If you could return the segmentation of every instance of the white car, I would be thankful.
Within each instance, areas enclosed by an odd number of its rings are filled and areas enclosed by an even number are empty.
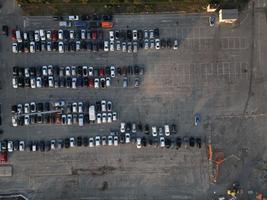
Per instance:
[[[105,52],[109,51],[109,42],[108,41],[104,41],[104,50]]]
[[[118,136],[114,136],[114,146],[118,146]]]
[[[94,67],[90,66],[88,68],[88,76],[93,76],[93,68]]]
[[[99,78],[95,78],[94,81],[94,86],[95,88],[99,88]]]
[[[73,113],[77,113],[77,108],[78,106],[76,102],[73,102],[72,105],[72,111]]]
[[[51,46],[51,42],[49,42],[51,41],[47,42],[47,47],[46,47],[48,52],[51,52],[52,50]]]
[[[148,30],[144,30],[144,38],[148,38],[149,34],[148,36]]]
[[[149,38],[152,39],[154,38],[154,30],[150,29],[152,30],[149,30]]]
[[[83,102],[78,102],[78,111],[79,113],[83,113]]]
[[[18,81],[16,77],[13,77],[12,80],[12,84],[13,88],[18,88]]]
[[[43,76],[47,76],[48,74],[47,70],[47,66],[42,66],[42,74]]]
[[[37,88],[41,88],[42,86],[42,78],[41,77],[37,77],[36,80],[36,84]]]
[[[103,146],[107,144],[106,140],[106,136],[102,136],[102,144]]]
[[[13,152],[14,147],[13,146],[13,141],[8,141],[8,152]]]
[[[126,132],[125,131],[125,126],[126,126],[125,122],[121,122],[120,131],[122,133]]]
[[[71,77],[71,68],[68,66],[66,66],[65,69],[65,75],[69,77],[70,75]]]
[[[59,30],[58,31],[58,38],[59,40],[63,40],[63,30],[61,29]]]
[[[36,81],[34,77],[31,77],[30,80],[31,88],[36,88]]]
[[[176,50],[178,49],[178,40],[174,40],[174,44],[173,49]]]
[[[75,145],[75,139],[76,138],[72,137],[70,139],[70,147],[74,147]]]
[[[51,140],[51,150],[55,150],[56,148],[56,141],[55,140]]]
[[[116,121],[117,119],[117,114],[118,113],[114,112],[112,114],[112,121]]]
[[[74,30],[70,30],[69,32],[70,36],[70,39],[75,39],[74,32]]]
[[[84,124],[84,115],[83,114],[79,114],[79,121],[78,122],[79,126],[83,126]]]
[[[150,40],[146,39],[144,41],[144,49],[149,49],[149,41]]]
[[[107,121],[107,114],[106,113],[102,113],[102,123],[106,123]]]
[[[119,51],[121,50],[121,45],[120,41],[116,41],[116,50]]]
[[[95,138],[91,137],[89,139],[89,147],[94,147],[94,139]]]
[[[12,125],[13,127],[17,127],[18,125],[17,121],[17,117],[16,116],[12,116]]]
[[[72,76],[76,76],[76,66],[71,66],[71,74]]]
[[[164,125],[164,128],[165,136],[170,136],[170,132],[169,125]]]
[[[130,143],[130,133],[125,133],[125,143]]]
[[[154,40],[152,38],[150,41],[150,47],[152,50],[155,46]]]
[[[97,124],[101,124],[102,119],[100,118],[102,117],[100,112],[99,114],[98,112],[97,117]]]
[[[114,66],[110,66],[110,69],[111,77],[114,78],[116,73],[115,68]]]
[[[132,32],[133,36],[133,40],[136,41],[137,39],[137,30],[133,30]]]
[[[24,118],[24,125],[27,126],[28,126],[30,122],[30,118],[29,115],[25,115]]]
[[[30,104],[29,103],[25,103],[24,106],[24,113],[26,114],[30,113]]]
[[[126,42],[122,42],[122,52],[126,52],[127,50]]]
[[[47,69],[49,77],[50,76],[54,75],[53,74],[53,66],[52,65],[48,65]]]
[[[37,148],[36,143],[33,143],[31,149],[33,152],[37,151]]]
[[[157,135],[157,130],[156,126],[152,126],[152,136],[156,137]]]
[[[20,141],[19,144],[19,151],[24,151],[25,149],[25,145],[24,141]]]
[[[136,141],[137,142],[136,145],[139,150],[141,147],[141,138],[137,138]]]
[[[35,30],[34,37],[34,38],[37,43],[40,39],[40,37],[39,30]]]
[[[49,76],[48,79],[48,84],[50,88],[53,88],[54,86],[54,81],[53,76]]]
[[[107,121],[108,123],[112,123],[112,113],[108,113],[107,116]]]
[[[35,53],[35,42],[30,42],[30,53]]]
[[[109,135],[108,138],[108,146],[112,146],[113,144],[113,136]]]
[[[114,43],[114,31],[110,30],[112,31],[109,31],[109,37],[110,41],[113,41]]]
[[[27,67],[25,68],[24,69],[24,76],[28,78],[29,76],[30,78],[30,75],[29,68]]]
[[[18,47],[17,43],[13,43],[12,46],[12,52],[14,53],[18,53]]]
[[[67,125],[72,125],[72,116],[73,115],[69,114],[67,116]]]
[[[46,40],[46,36],[45,31],[41,29],[40,32],[39,30],[41,40],[44,41]]]
[[[22,104],[18,104],[17,107],[18,114],[22,114],[23,112],[23,105]]]
[[[110,87],[111,85],[111,78],[110,77],[106,77],[106,87]]]
[[[136,133],[136,124],[134,123],[132,123],[132,133]]]
[[[101,110],[102,112],[106,112],[106,102],[107,101],[103,100],[101,102]]]
[[[81,32],[81,39],[84,39],[82,40],[86,39],[86,30],[82,29]]]
[[[58,45],[58,49],[59,53],[64,53],[64,46],[63,42],[59,42]]]
[[[159,50],[160,48],[160,39],[156,39],[155,42],[155,49]]]
[[[110,51],[114,51],[114,42],[112,41],[110,41]]]
[[[98,146],[100,146],[100,142],[101,142],[100,136],[96,136],[95,139],[95,144],[96,148]]]
[[[46,31],[46,36],[47,40],[51,40],[51,31],[49,30]]]
[[[72,89],[76,89],[76,85],[77,79],[78,78],[74,77],[72,79]]]
[[[165,138],[164,137],[160,137],[160,147],[165,147]]]
[[[80,44],[81,42],[80,41],[76,41],[76,51],[80,51]]]

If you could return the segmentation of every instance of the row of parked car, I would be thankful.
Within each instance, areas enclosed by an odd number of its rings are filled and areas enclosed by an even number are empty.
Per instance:
[[[52,124],[71,125],[75,125],[84,126],[84,124],[95,123],[110,123],[117,120],[117,112],[113,112],[112,103],[111,101],[102,100],[95,103],[96,104],[91,104],[88,102],[78,102],[66,103],[63,101],[52,103],[47,102],[43,103],[37,103],[33,102],[29,103],[13,105],[12,108],[12,126],[16,127],[25,125],[26,126],[33,124]]]
[[[123,75],[125,76],[134,74],[135,75],[144,75],[144,68],[137,66],[120,67],[110,66],[103,67],[83,66],[55,66],[51,65],[45,66],[47,65],[40,67],[24,67],[26,68],[15,66],[13,68],[13,73],[12,84],[13,88],[21,88],[25,87],[34,88],[38,88],[47,87],[52,88],[65,87],[74,89],[78,87],[103,88],[110,87],[112,82],[111,79],[116,77],[118,75]],[[123,87],[128,87],[129,80],[126,76],[123,80]],[[135,77],[135,87],[139,87],[140,80],[139,77]]]
[[[180,137],[169,138],[163,137],[158,138],[137,137],[121,133],[119,134],[115,132],[111,132],[108,136],[97,136],[93,137],[81,136],[55,140],[54,139],[47,141],[42,140],[40,141],[30,141],[28,142],[20,140],[6,140],[0,141],[0,149],[3,153],[5,151],[11,152],[16,151],[47,151],[66,148],[79,147],[87,147],[110,146],[117,146],[120,144],[136,144],[136,146],[139,150],[142,147],[151,146],[163,148],[168,148],[179,149],[183,144],[185,148],[192,147],[202,148],[202,141],[200,137],[190,137],[186,136],[182,138]]]
[[[154,126],[156,125],[150,126],[149,124],[145,124],[144,127],[141,122],[137,123],[133,122],[134,123],[129,122],[125,123],[126,122],[121,122],[120,127],[120,132],[123,133],[132,133],[141,132],[148,135],[152,135],[153,137],[162,136],[168,136],[173,135],[177,133],[176,125],[175,124],[171,124],[171,125],[166,124],[163,126],[158,126],[160,127]]]

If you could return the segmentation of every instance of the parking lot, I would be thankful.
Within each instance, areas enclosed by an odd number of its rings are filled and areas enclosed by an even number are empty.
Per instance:
[[[225,25],[210,27],[207,14],[168,14],[146,15],[122,15],[114,16],[114,29],[144,29],[159,28],[161,38],[180,39],[181,43],[177,51],[171,49],[149,50],[140,49],[134,54],[118,52],[66,52],[62,54],[55,52],[38,52],[34,54],[12,54],[11,49],[11,39],[1,37],[1,69],[0,77],[2,85],[0,100],[2,107],[2,125],[3,133],[0,139],[40,140],[63,139],[67,137],[107,135],[113,130],[119,130],[121,122],[133,122],[158,126],[166,124],[177,124],[177,136],[194,136],[203,138],[203,148],[160,149],[150,146],[137,149],[135,144],[112,146],[103,146],[95,148],[81,147],[45,152],[15,152],[9,155],[9,162],[13,167],[13,177],[1,178],[0,187],[3,193],[21,193],[32,199],[201,199],[209,199],[213,189],[210,183],[210,166],[207,160],[206,146],[207,138],[212,135],[213,143],[231,155],[246,147],[250,150],[247,156],[239,155],[244,163],[238,163],[236,168],[231,168],[233,173],[226,179],[228,171],[222,171],[222,186],[238,179],[240,174],[251,173],[252,168],[244,168],[246,162],[256,157],[263,158],[266,153],[262,149],[267,140],[264,136],[266,104],[264,101],[266,65],[267,61],[263,55],[266,50],[266,44],[259,41],[266,40],[262,33],[266,32],[266,21],[260,10],[255,15],[255,40],[250,32],[253,18],[249,15],[237,26]],[[63,66],[105,66],[109,65],[120,66],[137,65],[145,68],[139,87],[122,88],[122,79],[116,79],[112,87],[103,89],[85,88],[23,88],[13,89],[12,84],[12,66],[28,67],[50,65],[48,64]],[[94,102],[104,100],[112,100],[114,110],[118,113],[118,120],[111,123],[95,124],[88,126],[62,126],[42,124],[12,127],[11,116],[11,105],[29,102],[54,102],[62,100],[69,102]],[[13,27],[18,26],[23,30],[48,29],[58,29],[57,23],[50,17],[22,17],[15,21],[18,12],[8,7],[12,11],[2,13],[0,20],[4,25],[12,18],[9,26]],[[201,126],[194,127],[194,113],[201,113]],[[245,186],[251,189],[253,184],[258,185],[257,179]],[[253,56],[251,43],[254,39],[256,47]],[[265,23],[265,27],[260,27],[260,23]],[[239,179],[245,183],[248,179]],[[134,78],[128,80],[133,84]],[[11,17],[12,12],[17,13]],[[253,92],[248,92],[250,87]],[[249,133],[254,131],[253,136]],[[241,140],[242,135],[245,139]]]

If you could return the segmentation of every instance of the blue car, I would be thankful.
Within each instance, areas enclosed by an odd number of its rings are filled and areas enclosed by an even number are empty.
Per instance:
[[[195,121],[194,119],[195,123],[195,126],[198,126],[200,124],[201,118],[199,113],[196,113],[195,116]]]

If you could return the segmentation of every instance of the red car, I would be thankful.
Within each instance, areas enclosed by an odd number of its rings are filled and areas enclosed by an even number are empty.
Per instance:
[[[51,35],[52,41],[57,41],[58,39],[58,31],[57,30],[53,30],[52,33],[52,37]]]
[[[100,76],[103,76],[101,77],[105,76],[105,71],[102,67],[99,71]]]
[[[89,79],[88,83],[88,87],[93,88],[94,86],[94,80],[93,79]]]
[[[14,28],[11,32],[11,36],[12,40],[14,40],[15,42],[16,38],[16,30]]]
[[[97,38],[97,33],[95,29],[93,32],[92,30],[92,38],[91,36],[92,40],[96,40]]]

